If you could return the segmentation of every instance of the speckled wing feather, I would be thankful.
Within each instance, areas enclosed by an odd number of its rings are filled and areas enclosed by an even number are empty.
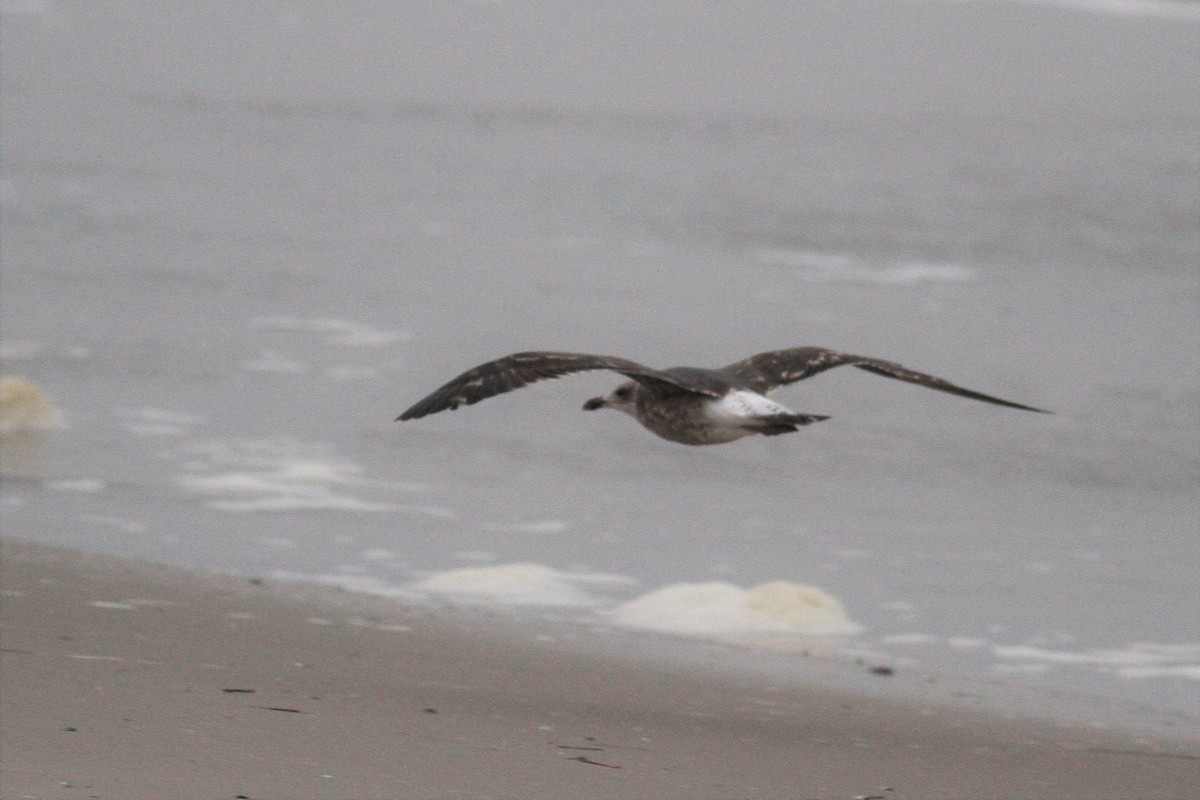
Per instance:
[[[599,355],[553,352],[521,352],[476,366],[450,381],[405,411],[397,420],[408,420],[474,403],[539,381],[590,370],[612,370],[649,387],[678,390],[707,395],[714,395],[708,388],[691,385],[683,379],[623,358]]]
[[[765,393],[779,386],[796,382],[837,366],[850,365],[869,372],[967,398],[1007,407],[1044,413],[1052,413],[1037,408],[1005,400],[961,387],[940,378],[908,369],[899,364],[874,358],[842,353],[817,347],[801,347],[761,353],[727,366],[721,370],[737,383],[760,393]]]
[[[720,369],[739,385],[760,393],[765,393],[777,387],[805,379],[828,369],[849,363],[856,357],[817,347],[801,347],[759,353]]]

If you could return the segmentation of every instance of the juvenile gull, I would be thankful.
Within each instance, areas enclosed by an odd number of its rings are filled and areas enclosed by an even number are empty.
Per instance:
[[[776,387],[791,384],[837,366],[850,365],[875,374],[988,403],[1042,413],[1049,412],[966,389],[937,377],[910,370],[896,363],[814,347],[800,347],[761,353],[718,369],[679,367],[657,370],[623,358],[589,354],[553,352],[522,352],[484,363],[456,377],[405,411],[396,421],[412,419],[474,403],[543,380],[591,370],[611,370],[631,379],[606,396],[589,399],[582,409],[612,408],[629,414],[650,431],[664,439],[688,445],[721,444],[752,434],[773,435],[795,432],[802,426],[825,420],[827,416],[797,413],[765,396]]]

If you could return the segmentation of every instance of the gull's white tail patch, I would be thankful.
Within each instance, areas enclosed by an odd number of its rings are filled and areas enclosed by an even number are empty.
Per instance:
[[[795,415],[795,411],[760,394],[747,390],[734,390],[710,404],[710,412],[716,420],[734,421],[782,415]]]

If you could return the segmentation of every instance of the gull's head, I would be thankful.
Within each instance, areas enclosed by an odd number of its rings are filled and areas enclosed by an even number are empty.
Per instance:
[[[603,408],[610,408],[634,415],[636,406],[637,392],[637,384],[631,381],[622,384],[607,396],[589,399],[583,406],[583,410],[591,411]]]

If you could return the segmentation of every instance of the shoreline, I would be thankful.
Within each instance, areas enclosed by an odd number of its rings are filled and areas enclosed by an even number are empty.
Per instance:
[[[407,606],[329,589],[272,585],[4,539],[2,549],[3,668],[0,672],[0,785],[6,798],[113,798],[159,793],[214,797],[602,798],[607,797],[952,798],[1186,798],[1200,780],[1200,747],[1190,741],[1100,731],[818,688],[782,687],[759,677],[734,677],[598,654],[553,636],[516,636],[485,614]]]

